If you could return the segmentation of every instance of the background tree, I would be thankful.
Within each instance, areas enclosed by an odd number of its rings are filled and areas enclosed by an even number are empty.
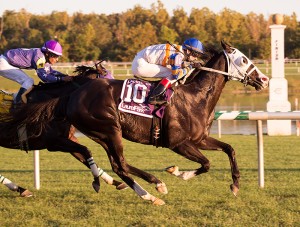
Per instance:
[[[138,5],[120,14],[85,14],[78,12],[70,16],[64,11],[60,12],[55,11],[47,15],[37,15],[29,13],[23,9],[18,12],[6,10],[1,17],[4,24],[1,28],[0,53],[12,48],[25,47],[41,47],[47,39],[56,39],[63,45],[63,56],[60,61],[85,61],[102,59],[107,57],[112,61],[131,61],[137,52],[148,45],[169,42],[181,44],[186,38],[195,37],[202,41],[205,46],[211,46],[220,49],[220,40],[224,39],[238,48],[252,59],[270,59],[270,27],[272,23],[272,15],[266,18],[261,14],[250,13],[244,16],[238,12],[225,8],[219,13],[214,13],[207,8],[193,8],[189,16],[182,7],[176,8],[170,16],[161,1],[157,0],[149,10]],[[285,56],[289,58],[300,58],[300,24],[295,13],[290,16],[284,14],[285,36]]]

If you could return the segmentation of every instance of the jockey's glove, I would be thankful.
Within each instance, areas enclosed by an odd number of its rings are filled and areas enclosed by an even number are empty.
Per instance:
[[[202,65],[200,61],[194,61],[196,62],[191,62],[191,66],[194,68],[199,69],[203,66]]]

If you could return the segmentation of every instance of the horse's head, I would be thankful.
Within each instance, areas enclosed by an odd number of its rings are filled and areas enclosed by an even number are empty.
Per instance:
[[[113,77],[109,71],[101,64],[104,61],[102,60],[94,65],[93,67],[89,66],[81,65],[76,67],[74,71],[75,74],[76,72],[76,76],[73,78],[82,78],[82,77],[91,79],[102,78],[113,79]]]
[[[76,66],[75,70],[74,71],[75,75],[74,78],[75,80],[81,78],[86,78],[93,79],[98,78],[100,77],[99,72],[95,68],[90,66],[80,65],[81,66]]]
[[[227,58],[229,79],[241,81],[243,84],[252,86],[258,91],[268,87],[269,82],[269,78],[265,75],[253,64],[251,60],[247,58],[244,54],[224,41],[222,41],[221,44],[224,50],[224,52]]]

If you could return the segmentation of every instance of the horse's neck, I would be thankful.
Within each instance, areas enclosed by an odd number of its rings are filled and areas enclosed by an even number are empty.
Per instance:
[[[195,83],[197,88],[201,91],[201,90],[204,92],[198,92],[195,97],[196,102],[200,103],[204,102],[200,102],[205,98],[205,106],[202,107],[206,109],[208,109],[210,113],[211,112],[213,111],[219,99],[223,89],[225,86],[227,80],[226,80],[225,76],[219,73],[205,71],[201,71],[199,75],[195,78],[194,83]],[[218,57],[212,62],[207,64],[207,67],[215,69],[221,71],[226,71],[226,60],[223,54],[218,54]]]

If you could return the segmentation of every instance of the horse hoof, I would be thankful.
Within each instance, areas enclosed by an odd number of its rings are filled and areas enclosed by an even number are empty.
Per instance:
[[[165,205],[165,202],[161,199],[157,198],[153,201],[153,205],[154,205],[158,206]]]
[[[22,192],[20,194],[21,197],[32,197],[33,195],[33,193],[26,189],[27,190],[25,190]]]
[[[233,184],[231,184],[230,187],[231,190],[235,197],[236,196],[237,196],[239,189],[238,187]]]
[[[115,189],[119,190],[123,190],[128,188],[127,184],[123,183],[121,183],[115,187],[117,188]]]
[[[162,194],[167,194],[168,192],[166,185],[163,181],[162,183],[157,184],[157,186],[155,187],[158,192]]]
[[[100,186],[99,182],[93,181],[92,185],[94,189],[97,193],[100,191]]]
[[[172,166],[165,168],[165,171],[171,174],[176,171],[178,171],[179,167],[177,166]]]

